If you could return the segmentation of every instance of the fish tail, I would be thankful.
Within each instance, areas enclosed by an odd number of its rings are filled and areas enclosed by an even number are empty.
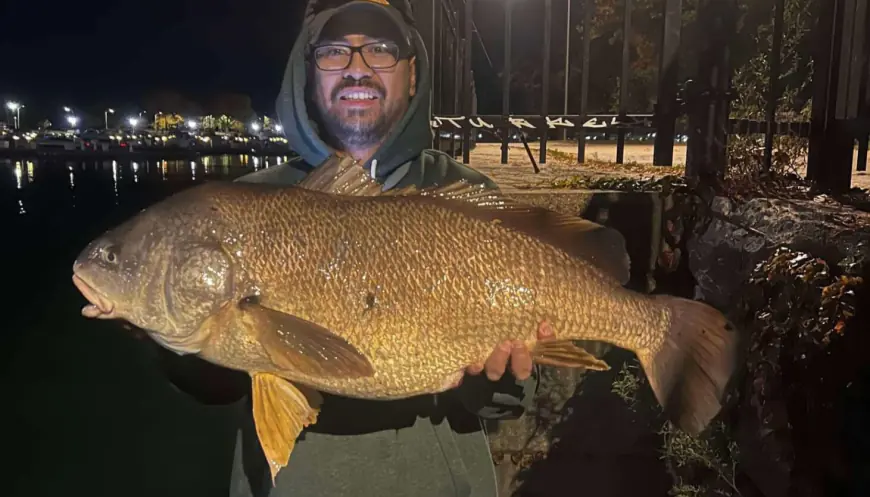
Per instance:
[[[682,430],[694,434],[702,432],[722,408],[722,399],[730,379],[736,367],[738,338],[723,314],[711,306],[702,302],[669,296],[656,296],[654,300],[670,309],[671,318],[670,325],[662,344],[657,349],[639,353],[638,356],[653,390],[668,417]]]

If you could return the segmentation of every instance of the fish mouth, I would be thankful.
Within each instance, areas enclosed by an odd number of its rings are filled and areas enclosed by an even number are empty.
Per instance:
[[[97,290],[78,275],[74,274],[72,278],[74,284],[83,296],[88,300],[89,304],[82,308],[81,312],[83,316],[90,318],[107,319],[115,318],[114,312],[115,308],[114,302],[100,294]]]

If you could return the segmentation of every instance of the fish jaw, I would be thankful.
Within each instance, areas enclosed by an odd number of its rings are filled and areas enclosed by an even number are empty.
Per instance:
[[[115,303],[110,299],[98,291],[81,276],[75,271],[72,278],[73,283],[79,291],[87,300],[89,304],[82,308],[81,312],[83,316],[88,318],[105,319],[117,319],[116,307]]]

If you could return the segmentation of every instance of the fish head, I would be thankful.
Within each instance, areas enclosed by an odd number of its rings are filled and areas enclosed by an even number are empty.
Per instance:
[[[176,205],[175,209],[165,204],[148,209],[89,243],[73,263],[73,282],[90,304],[82,309],[82,315],[91,318],[124,320],[145,331],[160,344],[179,353],[197,353],[206,339],[201,330],[206,319],[234,298],[234,261],[225,243],[225,230],[220,230],[211,209],[202,209],[195,205]]]

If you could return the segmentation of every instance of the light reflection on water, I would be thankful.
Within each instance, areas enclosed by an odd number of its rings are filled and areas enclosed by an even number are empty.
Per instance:
[[[288,156],[259,157],[246,155],[222,155],[202,157],[192,161],[188,159],[170,160],[166,159],[108,160],[99,159],[81,160],[70,160],[46,158],[25,161],[0,158],[0,216],[13,215],[27,215],[35,208],[42,212],[68,208],[76,208],[78,204],[100,197],[99,201],[118,205],[130,197],[145,197],[158,196],[168,188],[175,191],[209,180],[231,180],[242,175],[285,162]]]

